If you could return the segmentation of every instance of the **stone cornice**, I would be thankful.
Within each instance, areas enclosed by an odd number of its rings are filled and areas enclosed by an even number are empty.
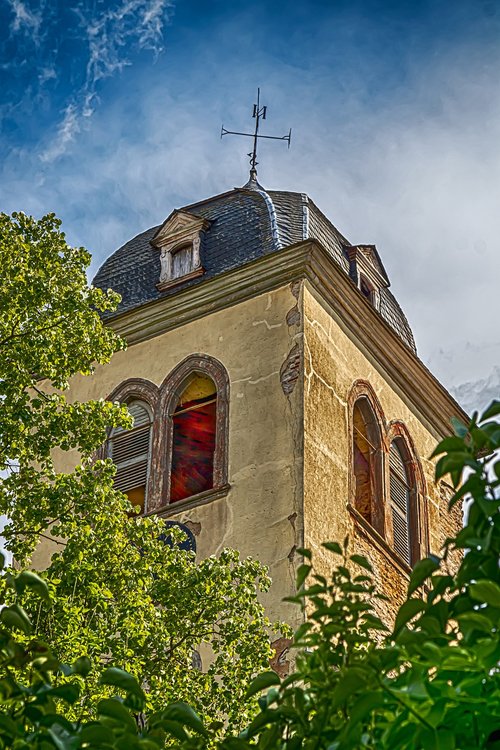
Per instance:
[[[231,306],[301,278],[306,279],[311,290],[326,302],[338,324],[384,374],[411,409],[418,414],[432,434],[438,439],[451,433],[450,419],[452,415],[467,422],[467,416],[457,403],[414,353],[396,334],[358,290],[352,281],[318,242],[307,240],[262,257],[252,262],[130,311],[115,316],[107,323],[131,345],[149,339],[211,313]]]

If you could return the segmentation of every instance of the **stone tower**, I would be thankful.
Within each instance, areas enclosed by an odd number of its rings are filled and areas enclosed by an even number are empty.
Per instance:
[[[459,407],[418,358],[411,329],[391,291],[388,277],[375,245],[352,245],[304,193],[265,190],[255,182],[173,211],[162,224],[143,232],[112,254],[97,274],[93,284],[118,291],[123,298],[118,310],[106,320],[130,345],[90,378],[76,378],[71,389],[75,399],[103,397],[128,403],[136,421],[132,430],[112,433],[106,450],[118,466],[116,482],[146,514],[157,513],[189,529],[199,556],[208,556],[229,545],[268,564],[274,584],[265,600],[269,615],[297,624],[296,608],[281,601],[294,592],[295,570],[301,561],[296,548],[311,547],[320,565],[329,566],[331,561],[320,542],[349,537],[351,547],[371,558],[379,582],[395,607],[403,598],[412,563],[430,551],[436,551],[461,519],[446,512],[447,486],[433,482],[433,463],[428,459],[437,441],[449,433],[450,416],[464,417]]]

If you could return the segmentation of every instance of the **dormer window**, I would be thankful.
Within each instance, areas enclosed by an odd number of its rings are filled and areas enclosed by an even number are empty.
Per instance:
[[[389,282],[388,278],[377,251],[375,245],[356,245],[345,247],[350,264],[350,276],[366,299],[377,309],[379,309],[380,297],[380,290],[389,286]]]
[[[374,289],[362,275],[360,278],[360,289],[362,293],[369,301],[373,303],[373,297]]]
[[[152,246],[160,250],[160,275],[157,290],[162,291],[172,286],[204,274],[204,270],[201,260],[201,246],[203,234],[210,227],[210,222],[202,218],[186,212],[175,211],[163,224],[151,241]]]

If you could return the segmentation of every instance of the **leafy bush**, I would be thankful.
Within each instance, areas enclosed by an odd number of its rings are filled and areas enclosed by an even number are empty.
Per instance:
[[[455,490],[450,506],[469,498],[466,524],[454,539],[447,539],[441,558],[431,556],[417,563],[412,573],[407,598],[399,610],[391,631],[374,614],[373,602],[378,595],[371,577],[370,562],[356,555],[346,556],[345,549],[334,543],[324,544],[338,559],[329,581],[315,573],[310,552],[302,550],[306,562],[299,572],[297,604],[305,608],[307,619],[295,635],[296,671],[281,683],[273,672],[260,675],[249,689],[249,695],[273,685],[259,701],[261,710],[241,735],[226,737],[221,746],[227,750],[284,748],[288,750],[362,750],[467,750],[477,748],[500,749],[500,461],[497,454],[500,447],[500,402],[494,402],[479,420],[476,413],[468,426],[455,423],[455,435],[440,442],[433,455],[437,457],[436,480],[450,473]],[[459,567],[453,572],[448,563],[453,550],[463,553]]]

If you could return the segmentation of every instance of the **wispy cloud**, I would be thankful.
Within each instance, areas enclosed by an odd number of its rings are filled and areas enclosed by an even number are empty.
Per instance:
[[[163,50],[163,30],[173,11],[173,0],[123,0],[114,8],[109,8],[98,14],[91,8],[81,6],[74,10],[79,19],[79,23],[88,51],[84,83],[64,109],[63,118],[55,136],[40,154],[41,161],[45,163],[53,161],[63,155],[82,128],[86,118],[90,118],[98,101],[98,86],[99,82],[121,72],[126,66],[131,65],[131,52],[150,51],[156,58]]]
[[[70,143],[73,141],[80,130],[80,112],[76,104],[70,103],[65,110],[63,119],[58,127],[57,134],[50,144],[40,155],[41,161],[45,163],[52,162],[59,157],[63,155]]]
[[[13,15],[13,19],[11,23],[11,31],[15,33],[21,32],[31,35],[34,41],[39,40],[43,17],[43,4],[39,7],[38,11],[29,8],[27,4],[21,0],[8,0]]]

